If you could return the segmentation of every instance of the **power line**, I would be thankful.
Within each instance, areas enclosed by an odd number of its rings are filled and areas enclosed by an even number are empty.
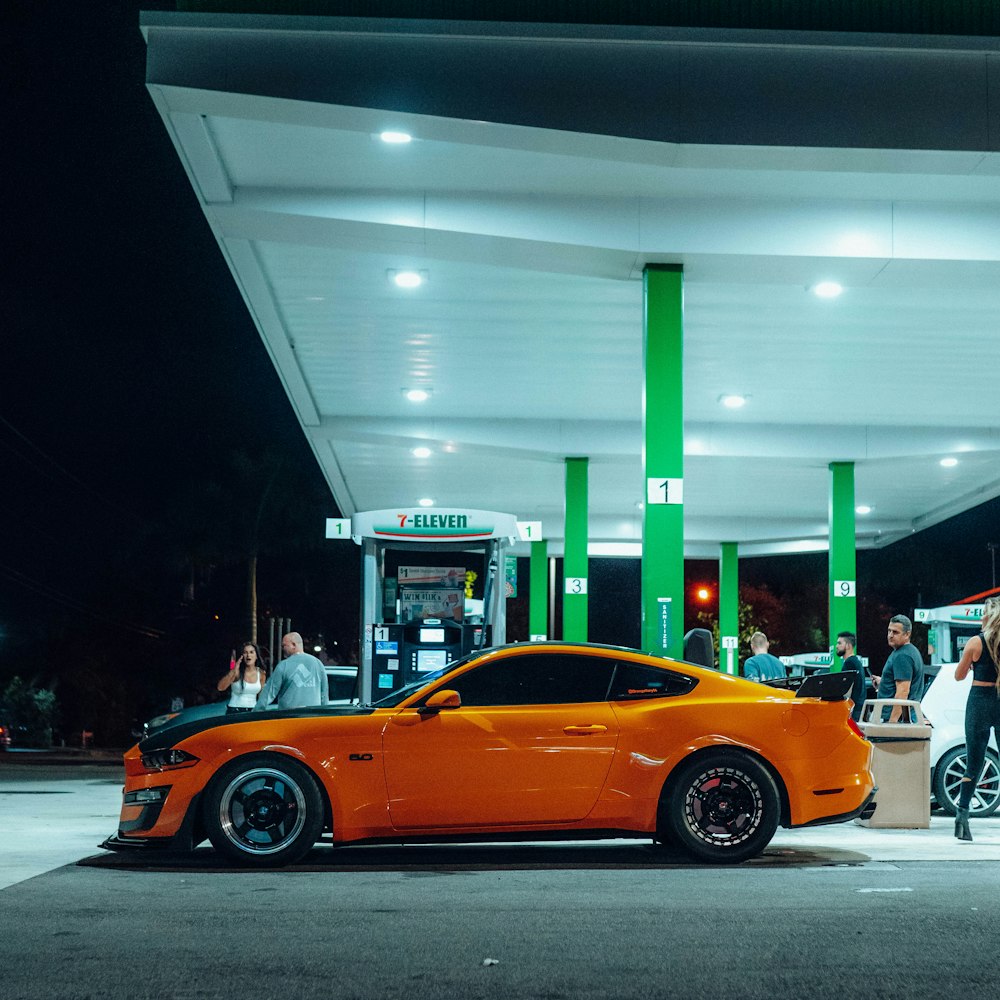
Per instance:
[[[114,618],[99,611],[77,599],[29,577],[14,568],[0,564],[0,573],[13,583],[20,586],[67,608],[100,621],[111,624],[118,628],[133,632],[147,638],[159,639],[165,636],[163,630]]]
[[[0,414],[0,423],[41,458],[65,480],[84,490],[103,505],[131,519],[138,525],[147,524],[139,515],[122,507],[68,470],[5,418]],[[60,479],[17,450],[10,444],[6,443],[7,448],[36,471],[58,483]]]

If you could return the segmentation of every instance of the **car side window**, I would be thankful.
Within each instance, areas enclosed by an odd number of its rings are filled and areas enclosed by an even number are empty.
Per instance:
[[[606,701],[615,663],[613,659],[579,654],[538,653],[510,656],[492,661],[444,684],[447,688],[459,691],[463,706],[499,706],[593,702]]]
[[[356,679],[352,677],[332,674],[328,674],[328,696],[331,701],[348,700],[354,697],[356,685]]]
[[[689,693],[697,684],[697,679],[665,669],[626,661],[618,661],[611,687],[610,700],[616,701],[671,697],[675,697]]]

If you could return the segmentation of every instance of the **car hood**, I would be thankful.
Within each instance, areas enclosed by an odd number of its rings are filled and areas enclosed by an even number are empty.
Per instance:
[[[240,713],[236,715],[214,716],[172,726],[166,726],[142,740],[138,745],[139,753],[147,753],[169,749],[189,738],[202,732],[224,726],[237,726],[279,719],[327,718],[331,717],[369,715],[373,712],[373,708],[358,706],[328,706]]]

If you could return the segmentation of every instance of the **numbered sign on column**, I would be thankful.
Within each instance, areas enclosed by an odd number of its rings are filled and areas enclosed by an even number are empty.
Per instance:
[[[567,577],[565,580],[565,595],[587,595],[587,578]]]
[[[838,597],[856,597],[856,581],[852,580],[839,580],[834,581],[833,596]]]
[[[351,520],[343,518],[326,518],[326,528],[325,537],[328,539],[351,539]]]
[[[656,477],[647,479],[647,503],[652,505],[661,504],[683,504],[683,478],[666,478]]]
[[[542,540],[542,521],[516,521],[516,526],[520,541],[532,542]]]

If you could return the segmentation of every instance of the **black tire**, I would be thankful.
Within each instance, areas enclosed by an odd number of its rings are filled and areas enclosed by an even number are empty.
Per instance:
[[[206,832],[215,849],[238,864],[260,867],[276,867],[295,863],[306,855],[319,838],[323,827],[323,799],[316,781],[305,767],[281,755],[259,753],[245,756],[226,764],[213,778],[205,795],[204,818]]]
[[[666,837],[699,860],[724,864],[741,862],[760,854],[771,840],[777,828],[780,816],[780,796],[773,777],[764,766],[746,754],[737,751],[719,750],[700,755],[679,770],[669,783],[669,789],[660,811],[660,823]]]
[[[946,813],[954,815],[957,808],[961,780],[966,768],[966,747],[962,745],[951,749],[942,755],[934,771],[933,790],[937,804]],[[1000,807],[1000,762],[995,754],[988,749],[983,773],[978,783],[970,804],[970,817],[980,818],[993,815]]]

